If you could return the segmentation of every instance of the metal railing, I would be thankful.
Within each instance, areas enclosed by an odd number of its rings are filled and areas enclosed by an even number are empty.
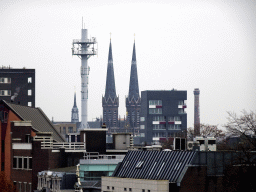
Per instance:
[[[41,141],[41,149],[58,149],[63,148],[71,150],[85,150],[86,148],[86,144],[82,142],[53,142],[53,138],[51,137],[33,137],[34,141]]]
[[[84,40],[80,39],[74,39],[73,42],[74,43],[78,44],[83,43],[91,43],[95,44],[97,42],[96,39],[97,38],[91,38],[93,39],[88,39]]]

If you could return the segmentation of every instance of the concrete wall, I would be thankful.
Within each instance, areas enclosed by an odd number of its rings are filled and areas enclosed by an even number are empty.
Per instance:
[[[142,192],[143,189],[147,192],[150,190],[150,192],[169,192],[169,181],[167,180],[153,180],[135,179],[125,178],[107,177],[102,177],[102,187],[101,191],[111,191],[115,192],[120,191],[125,191],[125,187],[127,192],[131,187],[132,192]]]
[[[115,143],[114,141],[115,146],[114,146],[116,150],[127,150],[128,147],[130,147],[130,134],[114,134],[113,137],[114,135],[114,139]]]

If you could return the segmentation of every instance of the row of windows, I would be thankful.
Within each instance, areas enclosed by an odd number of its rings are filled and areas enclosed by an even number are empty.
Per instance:
[[[131,192],[132,190],[132,188],[124,188],[124,191],[130,191]],[[142,189],[142,192],[146,192],[146,190],[144,189]],[[112,190],[116,189],[114,188],[116,187],[112,186]],[[107,186],[108,191],[110,188],[110,186]],[[150,190],[147,190],[147,192],[150,192]]]
[[[164,129],[167,127],[163,124],[153,124],[153,130],[159,130]]]
[[[149,110],[149,114],[162,114],[162,108],[150,108]],[[178,109],[178,114],[184,114],[185,112],[185,110],[183,109]]]
[[[153,116],[153,121],[165,121],[165,116]]]
[[[149,100],[149,105],[162,105],[162,100]]]
[[[167,132],[169,133],[163,132],[153,132],[153,137],[166,137],[166,133],[168,137],[183,137],[184,135],[184,133],[179,131],[180,132]]]
[[[165,124],[153,124],[153,130],[165,130],[166,128]],[[181,129],[181,125],[179,124],[170,124],[172,125],[168,125],[168,130],[180,130]]]
[[[153,121],[166,121],[166,117],[164,116],[153,116]],[[169,118],[168,116],[168,121],[181,121],[181,117],[179,116],[170,116]]]
[[[162,100],[149,100],[149,105],[162,105]],[[178,105],[184,105],[185,102],[183,100],[179,100],[178,103]]]
[[[11,90],[0,90],[0,96],[11,96]],[[32,89],[28,90],[28,96],[31,96],[32,94],[32,90],[30,90]]]
[[[1,77],[0,78],[0,83],[11,83],[11,78]]]
[[[19,157],[15,156],[14,158],[13,156],[13,168],[16,169],[20,169],[31,170],[32,168],[32,157],[25,157],[21,156]]]
[[[60,133],[64,132],[62,133],[66,134],[66,127],[61,128],[60,126]],[[73,127],[68,127],[68,133],[73,133],[74,131]]]
[[[23,192],[21,191],[26,192],[32,192],[32,187],[31,182],[30,184],[29,182],[27,186],[27,182],[23,182],[23,185],[22,182],[18,182],[14,181],[13,183],[16,189],[18,189],[18,192]]]
[[[11,90],[0,90],[0,96],[11,96]]]
[[[153,137],[166,137],[166,133],[164,132],[153,132]]]
[[[0,77],[0,83],[11,83],[11,78],[5,77]],[[28,77],[28,83],[32,83],[32,77]]]
[[[150,108],[149,110],[149,114],[162,114],[162,108]]]

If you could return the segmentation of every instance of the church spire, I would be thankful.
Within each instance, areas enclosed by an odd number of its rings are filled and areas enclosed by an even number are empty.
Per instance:
[[[119,97],[117,97],[116,92],[115,86],[114,71],[113,63],[112,50],[111,39],[110,42],[109,48],[108,61],[107,73],[106,82],[105,95],[106,96],[102,97],[103,117],[103,123],[105,123],[108,128],[112,127],[116,127],[118,122],[118,113],[119,101]]]
[[[72,107],[77,107],[76,102],[76,93],[75,91],[74,98],[74,106]]]
[[[113,99],[117,96],[116,95],[115,83],[114,72],[113,62],[112,51],[112,47],[111,42],[110,40],[109,51],[108,59],[107,76],[106,80],[105,97],[107,99],[109,99],[109,96],[112,100]]]
[[[132,100],[133,97],[135,100],[138,100],[140,96],[139,95],[138,77],[137,72],[137,68],[136,55],[135,44],[135,40],[134,42],[133,48],[132,61],[131,66],[130,81],[129,90],[129,94],[128,96],[129,100]]]
[[[140,120],[141,98],[140,100],[138,81],[137,68],[136,54],[135,45],[135,40],[134,42],[133,49],[131,67],[130,78],[129,93],[127,98],[126,96],[126,111],[127,113],[126,124],[131,127],[135,129],[133,129],[134,134],[138,132],[139,128]]]
[[[79,118],[78,109],[76,103],[76,91],[74,94],[74,105],[72,109],[71,120],[72,124],[73,123],[79,122]]]

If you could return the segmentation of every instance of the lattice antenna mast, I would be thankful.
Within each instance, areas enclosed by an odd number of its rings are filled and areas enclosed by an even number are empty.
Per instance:
[[[97,50],[95,45],[97,45],[97,42],[95,36],[90,39],[88,39],[88,31],[87,29],[83,29],[83,22],[82,24],[81,35],[81,39],[74,39],[73,42],[72,51],[72,55],[77,55],[81,60],[81,123],[79,130],[89,128],[87,121],[88,111],[87,105],[88,99],[88,80],[90,68],[88,66],[87,60],[92,56],[97,54]]]

